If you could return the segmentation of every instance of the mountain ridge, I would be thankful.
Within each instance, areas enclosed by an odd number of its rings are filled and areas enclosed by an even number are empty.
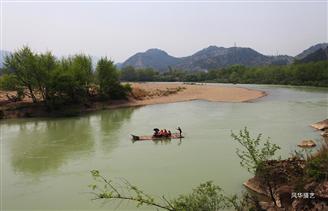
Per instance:
[[[328,43],[320,43],[316,44],[304,50],[299,54],[294,57],[299,60],[303,59],[307,56],[311,54],[320,49],[324,49],[328,47]]]
[[[304,58],[320,49],[324,50],[328,47],[328,43],[319,43],[309,47],[294,57],[287,55],[283,55],[271,56],[262,54],[255,50],[249,47],[218,47],[214,45],[211,45],[196,52],[188,56],[180,57],[173,57],[163,50],[156,48],[151,48],[143,52],[138,52],[130,57],[122,63],[116,63],[117,67],[121,69],[127,66],[132,66],[136,68],[152,68],[161,72],[164,72],[174,68],[193,71],[205,71],[210,69],[223,68],[231,65],[238,64],[246,66],[278,65],[291,64],[297,60],[307,61],[312,59],[304,59]],[[0,58],[0,68],[2,68],[5,55],[11,54],[10,52],[5,50],[0,50],[1,55]],[[99,57],[92,57],[94,68]],[[324,55],[320,52],[316,54]]]
[[[324,48],[320,48],[312,53],[309,54],[301,59],[300,58],[297,62],[301,63],[316,62],[325,60],[328,61],[328,46]]]
[[[5,50],[0,50],[0,68],[4,67],[3,66],[3,64],[5,56],[10,54],[10,52]]]
[[[163,72],[168,70],[171,68],[175,68],[193,71],[204,71],[215,68],[223,68],[235,64],[239,64],[247,66],[257,66],[275,64],[288,64],[293,61],[293,57],[285,55],[273,56],[266,56],[249,47],[230,47],[228,48],[211,45],[200,50],[189,56],[181,57],[173,57],[161,49],[153,48],[143,52],[139,52],[128,58],[121,66],[123,67],[132,66],[136,68],[152,68]]]
[[[151,48],[144,52],[139,52],[135,54],[122,63],[122,67],[130,66],[134,66],[136,68],[152,68],[164,71],[166,69],[170,66],[176,65],[177,64],[179,59],[170,55],[164,51],[156,48]]]

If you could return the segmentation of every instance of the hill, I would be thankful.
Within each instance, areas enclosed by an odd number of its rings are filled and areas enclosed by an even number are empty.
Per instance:
[[[250,48],[234,47],[226,48],[222,47],[210,46],[204,49],[197,52],[191,56],[183,58],[181,63],[175,66],[180,69],[191,70],[206,70],[227,67],[236,64],[252,67],[250,66],[259,66],[273,64],[289,64],[293,57],[283,56],[266,56]]]
[[[164,71],[168,69],[171,65],[172,66],[176,65],[179,61],[179,59],[169,55],[164,51],[159,49],[150,49],[145,52],[139,53],[138,53],[132,56],[124,62],[121,66],[124,67],[128,66],[132,66],[136,68],[152,68],[160,71]]]
[[[324,48],[320,48],[314,52],[299,60],[298,62],[301,63],[316,62],[320,61],[324,61],[324,60],[328,61],[328,47]]]
[[[0,68],[4,67],[3,66],[4,59],[6,55],[10,54],[10,52],[9,51],[1,50],[0,51]]]
[[[321,43],[314,45],[305,50],[296,56],[294,57],[299,60],[300,60],[311,54],[320,49],[324,49],[328,47],[328,43]]]
[[[234,47],[227,48],[214,46],[210,46],[197,52],[190,56],[178,58],[168,55],[165,51],[157,49],[152,49],[134,55],[127,60],[122,65],[122,67],[131,66],[138,68],[152,68],[161,72],[167,71],[170,67],[178,69],[193,71],[205,71],[211,69],[227,67],[234,64],[238,64],[246,66],[259,66],[273,64],[285,65],[290,63],[293,61],[293,57],[284,55],[278,56],[266,56],[250,48]]]

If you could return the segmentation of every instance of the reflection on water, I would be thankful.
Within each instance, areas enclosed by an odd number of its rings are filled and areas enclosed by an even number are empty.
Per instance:
[[[81,117],[52,119],[40,119],[24,121],[16,120],[11,120],[1,125],[4,132],[4,139],[12,142],[10,147],[11,153],[11,165],[16,172],[27,174],[39,175],[57,169],[67,161],[73,158],[79,159],[79,158],[93,155],[89,152],[94,152],[94,147],[96,138],[101,132],[101,143],[104,149],[112,149],[118,143],[117,132],[125,120],[128,120],[133,112],[133,107],[126,109],[119,109],[104,113]]]
[[[123,108],[125,109],[120,109],[114,110],[110,112],[102,112],[98,115],[100,118],[101,138],[101,143],[104,151],[105,150],[108,154],[113,148],[113,146],[115,146],[119,143],[118,137],[119,133],[119,129],[122,125],[124,122],[129,120],[132,114],[137,108]]]
[[[131,139],[132,143],[136,143],[136,144],[140,142],[151,142],[157,145],[162,145],[171,144],[172,140],[171,138],[163,138],[165,139],[161,139],[145,140],[138,140],[136,141],[132,140]],[[174,142],[177,142],[177,145],[181,145],[183,139],[181,138],[179,139],[173,139]]]
[[[89,150],[93,147],[92,137],[90,133],[90,118],[84,118],[74,121],[68,121],[56,120],[27,123],[28,127],[20,125],[20,129],[11,147],[12,165],[15,170],[23,173],[40,174],[50,170],[56,169],[63,164],[66,160],[82,151]]]

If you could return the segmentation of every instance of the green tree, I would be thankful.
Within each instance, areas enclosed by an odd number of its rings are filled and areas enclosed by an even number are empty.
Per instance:
[[[274,186],[273,177],[272,179],[269,172],[265,170],[265,163],[271,158],[275,155],[276,151],[281,148],[277,145],[271,143],[269,137],[263,142],[261,138],[263,134],[258,134],[257,138],[252,138],[249,132],[246,127],[242,130],[240,130],[238,134],[231,133],[232,138],[240,144],[244,148],[242,149],[237,148],[236,153],[241,160],[241,166],[247,168],[247,170],[260,178],[262,178],[265,184],[267,185],[271,199],[276,205],[276,201],[273,193]]]
[[[180,194],[176,199],[168,200],[164,195],[160,198],[155,198],[141,190],[127,181],[122,179],[120,183],[115,183],[113,180],[103,177],[98,170],[92,170],[91,173],[95,181],[95,183],[88,186],[93,190],[92,194],[96,195],[94,199],[109,199],[124,200],[136,202],[137,207],[144,205],[147,205],[166,210],[173,211],[215,211],[227,208],[234,208],[237,210],[243,210],[248,204],[244,197],[240,201],[236,195],[230,196],[225,195],[220,187],[215,185],[210,181],[200,184],[198,187],[194,188],[190,194]]]
[[[170,203],[175,210],[182,211],[210,211],[221,210],[232,206],[227,199],[227,197],[222,193],[222,189],[218,186],[214,185],[211,181],[207,181],[209,182],[202,183],[189,194],[181,195],[175,199]]]
[[[89,89],[93,80],[92,67],[91,58],[87,56],[83,55],[77,55],[70,57],[66,58],[62,58],[58,63],[55,70],[51,75],[49,93],[52,103],[57,105],[69,103],[79,103],[84,102],[88,100],[89,94]]]
[[[17,79],[14,74],[4,74],[4,75],[0,77],[0,89],[8,91],[16,91],[16,96],[12,96],[7,93],[6,95],[7,95],[8,100],[12,101],[16,101],[21,100],[24,96],[24,87],[20,85]]]
[[[26,89],[29,91],[26,94],[30,96],[33,101],[33,102],[37,102],[36,94],[35,93],[35,89],[37,85],[37,80],[35,76],[36,74],[35,72],[37,68],[37,60],[36,55],[32,52],[30,48],[25,46],[21,49],[20,49],[12,54],[6,56],[4,60],[4,70],[5,74],[13,74],[14,79],[17,83],[17,89],[19,86],[19,88],[23,87],[24,91]]]
[[[139,81],[139,77],[137,72],[135,68],[131,66],[126,66],[128,67],[123,67],[121,70],[121,79],[124,81]]]
[[[159,72],[155,72],[153,69],[149,68],[145,68],[147,69],[139,69],[137,70],[138,76],[139,81],[154,81],[156,76],[158,73]]]
[[[207,81],[211,82],[234,83],[245,83],[268,84],[277,84],[300,85],[321,86],[328,87],[328,65],[328,61],[319,61],[317,62],[313,62],[302,64],[278,65],[272,65],[253,67],[248,67],[240,65],[232,65],[228,67],[217,69],[212,69],[207,72],[195,72],[186,70],[186,71],[169,68],[169,71],[161,73],[155,71],[151,72],[144,69],[134,69],[132,66],[123,68],[121,72],[121,79],[127,81],[181,81],[200,82]]]
[[[53,96],[52,97],[50,93],[51,87],[51,81],[55,70],[56,70],[58,63],[55,57],[52,53],[48,52],[44,54],[42,54],[36,55],[37,63],[34,76],[37,82],[36,84],[38,92],[41,94],[42,99],[47,105],[49,101],[50,101]]]
[[[231,133],[232,138],[240,144],[244,149],[239,149],[238,147],[236,153],[241,160],[240,164],[242,165],[240,166],[247,168],[247,170],[251,173],[255,173],[258,168],[266,161],[273,157],[275,153],[280,148],[278,145],[270,143],[270,139],[269,136],[263,144],[261,139],[262,135],[263,134],[258,134],[257,138],[252,138],[247,128],[246,127],[242,130],[240,130],[238,134]]]
[[[6,56],[4,65],[5,67],[5,72],[3,80],[3,84],[11,84],[11,89],[17,91],[22,97],[25,93],[25,90],[29,90],[28,91],[27,95],[30,96],[34,103],[39,100],[47,102],[50,97],[49,93],[51,77],[51,74],[55,71],[57,64],[56,58],[49,52],[43,54],[39,54],[33,53],[28,47],[24,47],[13,54]],[[2,87],[8,90],[9,86]],[[35,97],[40,94],[40,98]]]
[[[102,58],[97,62],[96,73],[97,82],[99,85],[99,92],[103,99],[118,99],[125,98],[128,91],[129,91],[129,87],[127,86],[122,86],[119,80],[119,74],[113,62],[109,60],[106,58]]]

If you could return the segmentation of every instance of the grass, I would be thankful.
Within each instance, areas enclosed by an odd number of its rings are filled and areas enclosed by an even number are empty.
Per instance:
[[[141,100],[147,98],[158,97],[163,96],[167,96],[178,93],[179,92],[187,88],[183,87],[179,87],[181,86],[174,88],[167,88],[163,90],[164,89],[157,89],[152,91],[148,91],[144,89],[138,88],[133,88],[132,93],[133,98],[138,99],[136,100]]]
[[[319,149],[308,157],[305,168],[305,176],[309,178],[313,178],[314,180],[319,181],[327,180],[328,178],[328,147],[327,140],[321,144]]]

